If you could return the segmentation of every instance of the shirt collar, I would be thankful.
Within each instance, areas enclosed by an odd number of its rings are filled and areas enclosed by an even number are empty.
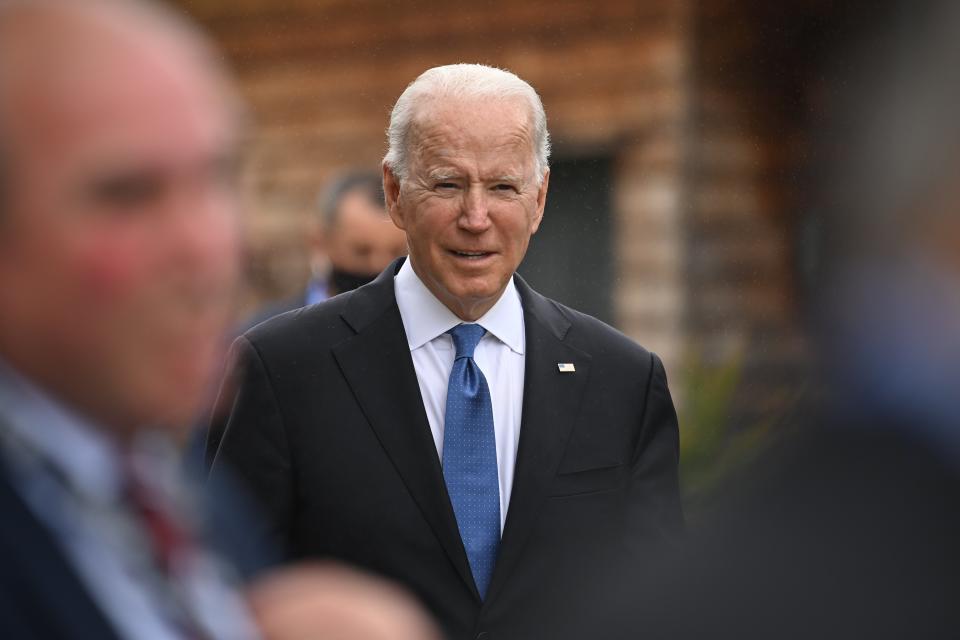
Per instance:
[[[326,279],[316,277],[311,279],[307,286],[305,296],[305,306],[307,306],[324,301],[329,298],[329,287]]]
[[[459,318],[436,298],[423,283],[411,266],[411,261],[407,258],[395,278],[395,294],[411,352],[419,348],[462,322]],[[525,345],[523,310],[513,277],[511,277],[504,291],[493,307],[476,322],[516,353],[523,356]]]
[[[0,407],[3,418],[3,429],[9,432],[6,437],[14,439],[52,467],[75,489],[96,500],[108,501],[114,499],[121,489],[121,476],[118,447],[109,437],[89,422],[62,404],[0,360]],[[0,429],[0,442],[4,434]]]

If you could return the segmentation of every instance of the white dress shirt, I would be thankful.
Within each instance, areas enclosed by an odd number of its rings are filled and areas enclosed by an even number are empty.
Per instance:
[[[499,482],[501,529],[502,533],[511,494],[521,422],[524,380],[525,350],[524,318],[519,294],[511,277],[505,290],[493,307],[476,322],[487,331],[475,350],[474,359],[487,381],[492,402]],[[424,406],[438,454],[442,462],[445,408],[449,377],[456,355],[452,337],[445,332],[463,322],[431,293],[416,274],[408,258],[394,278],[395,293],[411,353]]]

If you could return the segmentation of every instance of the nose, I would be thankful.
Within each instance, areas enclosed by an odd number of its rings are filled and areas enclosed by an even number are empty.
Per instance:
[[[488,195],[482,185],[471,184],[465,192],[461,214],[458,221],[458,226],[462,229],[471,233],[483,233],[490,225]]]

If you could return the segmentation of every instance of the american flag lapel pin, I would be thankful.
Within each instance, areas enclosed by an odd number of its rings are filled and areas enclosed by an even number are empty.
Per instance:
[[[559,372],[564,373],[572,373],[576,371],[574,363],[559,363],[557,364]]]

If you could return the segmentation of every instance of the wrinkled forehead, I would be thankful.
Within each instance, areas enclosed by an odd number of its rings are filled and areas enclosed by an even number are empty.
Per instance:
[[[500,99],[468,98],[437,98],[424,101],[417,110],[412,123],[409,143],[411,151],[419,160],[441,161],[445,158],[463,155],[490,157],[500,156],[505,163],[525,163],[535,156],[533,122],[529,107],[522,97],[509,97]]]

